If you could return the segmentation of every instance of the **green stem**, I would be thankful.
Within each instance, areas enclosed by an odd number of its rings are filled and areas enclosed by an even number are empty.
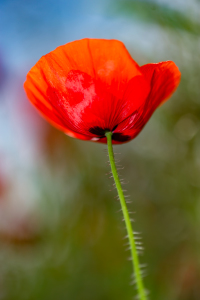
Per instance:
[[[115,163],[113,150],[112,145],[112,132],[107,132],[106,134],[108,147],[108,151],[111,168],[114,179],[118,193],[121,205],[124,218],[128,235],[130,246],[131,253],[132,257],[133,268],[135,276],[135,279],[139,297],[140,300],[147,300],[146,295],[142,278],[141,273],[139,262],[134,235],[131,222],[128,211],[126,203],[121,184],[117,171],[117,169]]]

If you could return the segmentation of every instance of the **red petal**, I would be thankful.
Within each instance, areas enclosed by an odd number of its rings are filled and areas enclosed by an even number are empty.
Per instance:
[[[125,90],[127,82],[133,77],[137,75],[141,75],[140,69],[136,62],[133,60],[122,42],[115,40],[93,39],[83,39],[81,40],[75,41],[59,47],[45,56],[45,58],[51,69],[56,70],[57,76],[65,77],[70,70],[77,70],[86,73],[95,79],[99,80],[106,85],[109,91],[110,92],[121,99]],[[50,76],[53,74],[47,74]]]
[[[71,130],[66,121],[65,117],[62,116],[56,106],[56,103],[58,103],[58,97],[55,92],[56,91],[52,92],[46,81],[46,79],[42,69],[37,68],[33,67],[29,73],[28,73],[26,82],[24,83],[24,87],[26,91],[27,95],[29,99],[32,103],[40,112],[46,120],[50,122],[53,126],[57,127],[59,130],[63,131],[70,136],[82,139],[91,139],[91,138],[80,134]]]
[[[150,84],[145,78],[145,76],[135,76],[129,81],[125,92],[122,100],[123,104],[121,111],[121,121],[122,121],[132,114],[135,111],[141,107],[145,102],[150,91]]]
[[[151,91],[149,97],[150,99],[151,97],[151,104],[158,106],[168,99],[176,89],[178,87],[180,80],[181,74],[178,68],[173,61],[166,61],[166,62],[162,62],[155,64],[148,64],[141,67],[140,69],[150,83],[151,85]]]
[[[157,107],[168,99],[176,89],[179,85],[181,74],[178,68],[173,61],[166,61],[168,62],[163,62],[155,64],[149,64],[145,65],[140,68],[146,78],[151,86],[151,90],[147,99],[144,104],[129,117],[119,124],[115,132],[120,132],[124,135],[130,136],[130,139],[134,138],[142,129],[149,119]]]

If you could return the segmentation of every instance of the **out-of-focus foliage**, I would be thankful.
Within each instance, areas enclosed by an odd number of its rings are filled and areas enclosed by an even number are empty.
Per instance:
[[[200,29],[200,25],[199,18],[194,18],[194,16],[190,16],[188,12],[182,12],[180,7],[175,9],[171,7],[167,3],[161,4],[161,3],[149,0],[124,0],[120,1],[116,1],[117,4],[115,9],[119,9],[120,12],[124,12],[127,15],[132,15],[140,20],[153,23],[166,28],[168,27],[174,30],[182,30],[192,34],[199,35]]]
[[[22,145],[23,161],[26,160],[31,164],[27,168],[18,163],[11,173],[0,171],[0,300],[52,300],[57,299],[82,300],[131,300],[135,292],[131,282],[131,263],[127,260],[129,253],[126,249],[125,231],[119,204],[115,198],[116,192],[113,188],[105,145],[98,144],[71,139],[44,122],[21,100],[24,96],[20,92],[15,104],[10,105],[11,110],[18,111],[20,123],[28,137],[29,143]],[[171,99],[158,109],[140,135],[134,140],[127,144],[115,147],[116,155],[124,169],[120,171],[130,200],[129,209],[134,212],[134,228],[141,233],[144,251],[140,258],[142,263],[147,264],[146,270],[145,284],[150,293],[149,298],[153,300],[200,300],[200,294],[200,144],[200,36],[198,14],[200,10],[200,2],[192,1],[184,2],[184,8],[178,1],[128,1],[110,1],[106,13],[112,15],[112,20],[122,19],[129,22],[129,30],[120,34],[120,39],[126,36],[129,50],[140,65],[163,60],[174,60],[182,72],[182,80],[180,86]],[[135,33],[133,27],[137,31],[145,29],[145,35],[140,38],[148,40],[144,47],[139,46],[133,38]],[[30,147],[35,150],[30,163],[25,150]],[[4,152],[0,151],[0,166],[5,165]],[[14,88],[11,80],[4,88],[9,91]],[[9,150],[8,170],[14,154]],[[3,113],[3,107],[1,103],[0,117],[8,119]],[[32,51],[32,55],[39,49],[35,46]],[[21,87],[24,78],[18,81]],[[58,22],[65,24],[62,18]]]

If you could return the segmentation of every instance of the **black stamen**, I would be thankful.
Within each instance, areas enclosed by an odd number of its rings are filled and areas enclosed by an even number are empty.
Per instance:
[[[127,135],[124,135],[120,133],[113,133],[112,137],[112,141],[113,140],[120,142],[125,142],[131,139],[131,137]]]
[[[103,138],[105,137],[105,133],[108,132],[112,132],[116,129],[118,125],[117,125],[111,130],[108,128],[103,128],[96,126],[93,127],[89,129],[89,132],[97,136],[99,137],[97,138]],[[131,137],[127,135],[123,135],[122,133],[113,133],[112,136],[112,140],[118,141],[121,142],[125,142],[131,139]]]
[[[117,125],[113,127],[112,132],[118,127],[118,123]]]
[[[90,128],[89,131],[91,133],[98,136],[99,137],[105,137],[105,133],[111,130],[108,128],[104,128],[104,129],[97,126],[94,127]]]

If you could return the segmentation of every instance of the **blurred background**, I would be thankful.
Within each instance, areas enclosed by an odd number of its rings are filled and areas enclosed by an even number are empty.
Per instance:
[[[112,38],[122,40],[135,60],[141,65],[152,62],[172,60],[178,65],[182,73],[182,81],[177,91],[170,100],[157,110],[142,132],[135,140],[114,148],[120,163],[124,168],[121,173],[128,194],[132,202],[129,206],[130,211],[136,212],[134,226],[141,234],[145,251],[140,257],[141,263],[147,263],[145,284],[152,300],[200,300],[200,294],[200,95],[200,0],[82,0],[78,1],[56,0],[0,0],[0,299],[5,300],[63,300],[130,300],[135,294],[135,288],[131,284],[131,263],[127,260],[130,252],[126,251],[125,231],[119,204],[108,173],[110,169],[105,145],[76,140],[66,136],[46,123],[28,102],[22,87],[27,73],[40,57],[60,45],[83,37]]]

